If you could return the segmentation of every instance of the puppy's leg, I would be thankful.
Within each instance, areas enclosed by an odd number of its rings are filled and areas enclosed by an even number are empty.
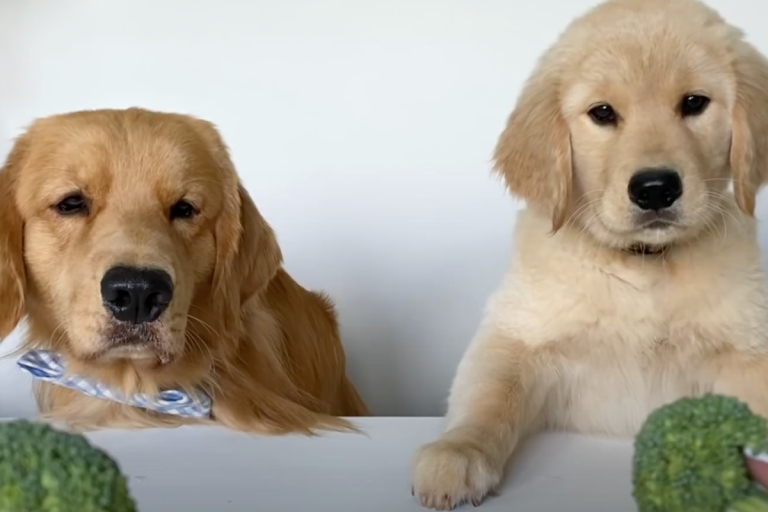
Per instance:
[[[495,332],[479,334],[460,363],[450,396],[446,430],[439,440],[419,448],[414,461],[413,492],[423,506],[439,510],[449,510],[465,502],[470,502],[477,506],[501,481],[505,464],[521,436],[537,424],[550,386],[543,377],[542,362],[531,347]]]
[[[768,354],[731,354],[720,358],[717,365],[713,388],[714,393],[736,397],[747,404],[753,412],[768,419]]]

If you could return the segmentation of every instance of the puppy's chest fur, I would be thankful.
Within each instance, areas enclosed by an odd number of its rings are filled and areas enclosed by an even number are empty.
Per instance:
[[[547,399],[545,419],[549,426],[579,431],[624,435],[632,435],[652,409],[681,396],[711,391],[722,356],[736,352],[768,352],[768,303],[756,245],[743,229],[724,241],[716,240],[660,257],[617,254],[585,247],[566,235],[531,241],[533,223],[523,218],[514,268],[490,305],[490,316],[503,333],[530,346],[545,363],[542,369],[555,384]]]

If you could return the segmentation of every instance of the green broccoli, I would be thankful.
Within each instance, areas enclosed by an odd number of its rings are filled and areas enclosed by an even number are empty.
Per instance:
[[[90,444],[86,438],[80,435],[63,432],[41,423],[16,421],[0,423],[0,512],[137,512],[127,486],[127,482],[116,462],[104,452]]]
[[[650,414],[635,439],[633,466],[633,496],[640,512],[725,512],[729,506],[752,496],[754,487],[743,456],[744,447],[763,450],[768,440],[768,424],[765,419],[751,412],[747,405],[734,398],[720,395],[709,394],[698,398],[684,398],[659,408]]]

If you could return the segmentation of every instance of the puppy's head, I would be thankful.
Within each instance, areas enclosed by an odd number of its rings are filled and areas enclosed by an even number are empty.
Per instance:
[[[511,191],[527,200],[529,205],[552,215],[554,229],[573,224],[605,245],[622,249],[634,246],[664,246],[695,236],[719,222],[724,213],[725,190],[732,179],[739,208],[751,216],[757,187],[768,177],[768,62],[713,11],[695,0],[610,0],[574,22],[542,59],[522,93],[495,150],[496,168],[504,177]]]
[[[207,122],[186,116],[131,109],[72,113],[38,120],[18,139],[0,175],[0,337],[6,336],[25,314],[29,313],[33,341],[64,352],[83,364],[106,365],[112,362],[147,368],[169,367],[193,353],[206,354],[217,347],[201,347],[205,339],[218,343],[235,342],[240,328],[240,305],[263,288],[280,266],[280,254],[272,232],[240,185],[226,149],[215,128]]]

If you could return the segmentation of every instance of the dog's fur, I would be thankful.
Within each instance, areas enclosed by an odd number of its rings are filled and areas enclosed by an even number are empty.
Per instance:
[[[264,434],[311,433],[318,429],[354,429],[342,416],[366,416],[367,409],[345,374],[345,359],[333,307],[326,297],[303,289],[281,267],[282,256],[275,237],[239,181],[225,145],[215,127],[207,121],[183,115],[132,109],[75,112],[37,120],[16,142],[0,174],[0,339],[7,336],[26,315],[29,330],[22,347],[63,351],[73,372],[89,376],[126,393],[152,393],[165,386],[204,386],[213,396],[213,421],[238,430]],[[163,269],[171,276],[176,290],[167,311],[155,322],[133,330],[112,319],[101,302],[100,281],[107,270],[119,264]],[[61,387],[43,384],[35,389],[42,412],[75,428],[175,426],[189,421],[89,397]],[[55,206],[73,192],[87,199],[87,213],[62,217]],[[170,220],[168,211],[182,198],[200,211],[194,218]],[[144,341],[145,345],[137,349],[125,341]]]
[[[734,395],[768,417],[768,301],[753,217],[756,192],[768,174],[768,62],[714,11],[695,0],[608,0],[574,22],[542,58],[520,96],[496,147],[495,162],[512,193],[527,200],[527,209],[518,217],[511,267],[489,302],[483,323],[461,361],[450,394],[446,430],[440,439],[419,449],[414,462],[414,493],[425,507],[447,510],[463,502],[478,503],[501,482],[505,463],[522,437],[544,428],[626,437],[634,434],[652,409],[680,397],[712,392]],[[644,228],[636,223],[638,212],[628,199],[628,180],[636,170],[657,166],[671,167],[681,174],[685,192],[674,207],[677,220],[665,229]],[[680,116],[681,98],[694,92],[712,98],[708,108],[699,116]],[[616,126],[597,125],[588,114],[593,104],[610,103],[619,115]],[[654,255],[635,251],[637,246],[654,248]]]

